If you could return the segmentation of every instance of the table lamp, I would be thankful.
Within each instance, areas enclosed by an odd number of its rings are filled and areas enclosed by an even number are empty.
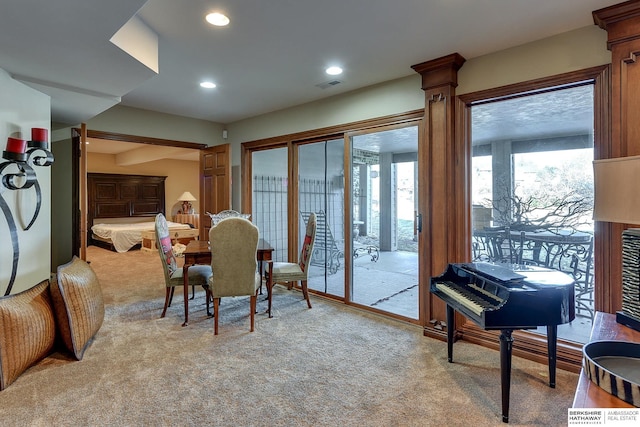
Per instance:
[[[640,176],[640,156],[631,156],[599,160],[594,160],[594,220],[628,224],[640,224],[640,198],[635,186]],[[640,228],[627,228],[622,235],[622,310],[616,313],[617,322],[640,331]]]
[[[196,199],[190,192],[186,191],[177,199],[182,202],[182,213],[185,214],[190,214],[192,209],[192,205],[191,202],[196,200]]]

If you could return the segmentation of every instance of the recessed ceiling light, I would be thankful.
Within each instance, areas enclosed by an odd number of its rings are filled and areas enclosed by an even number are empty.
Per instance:
[[[325,72],[330,75],[338,75],[342,73],[343,72],[342,68],[341,68],[337,66],[331,66],[326,69]]]
[[[211,89],[216,87],[216,84],[212,82],[208,81],[204,81],[200,83],[200,86],[204,88]]]
[[[215,26],[224,26],[228,25],[230,21],[228,17],[225,15],[221,13],[217,12],[213,12],[206,15],[206,18],[205,16],[206,21]]]

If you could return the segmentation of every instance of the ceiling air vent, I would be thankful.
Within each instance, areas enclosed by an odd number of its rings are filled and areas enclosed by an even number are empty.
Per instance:
[[[316,87],[317,87],[321,89],[326,89],[328,88],[339,84],[342,83],[341,81],[337,80],[333,80],[325,82],[316,85]]]

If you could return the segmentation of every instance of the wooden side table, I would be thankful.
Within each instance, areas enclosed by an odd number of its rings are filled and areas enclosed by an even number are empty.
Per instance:
[[[581,371],[572,407],[575,408],[633,408],[633,406],[622,400],[608,393],[589,379],[583,367]],[[612,340],[636,342],[640,342],[640,332],[632,329],[616,322],[614,314],[600,312],[596,312],[590,338],[590,341]]]

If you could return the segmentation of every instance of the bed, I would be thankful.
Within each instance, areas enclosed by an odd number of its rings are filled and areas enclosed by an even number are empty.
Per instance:
[[[94,241],[99,240],[104,243],[112,245],[113,249],[118,252],[126,252],[133,248],[142,244],[144,232],[155,230],[155,222],[125,223],[102,223],[96,223],[91,227],[92,233],[92,238]],[[184,224],[167,221],[169,228],[170,234],[178,230],[190,230],[191,228],[188,224]]]
[[[154,224],[156,213],[165,213],[165,193],[164,182],[167,177],[159,176],[89,173],[87,177],[88,203],[89,244],[103,247],[119,252],[125,252],[141,246],[143,239],[142,233],[154,230]],[[181,230],[192,228],[187,224],[169,222],[170,230]]]

